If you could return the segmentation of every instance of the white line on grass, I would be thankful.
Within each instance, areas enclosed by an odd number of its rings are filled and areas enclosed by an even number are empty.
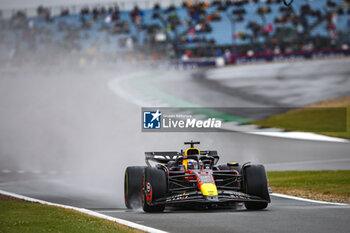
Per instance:
[[[314,200],[305,198],[302,198],[294,196],[282,194],[276,193],[271,193],[270,195],[277,197],[285,198],[290,199],[301,201],[309,202],[313,203],[324,204],[333,205],[344,206],[348,206],[348,204],[342,203],[330,202]]]
[[[167,233],[167,232],[150,227],[149,227],[139,224],[125,220],[105,215],[97,212],[82,208],[79,208],[71,206],[54,203],[41,200],[13,193],[8,192],[6,191],[0,190],[0,194],[1,194],[13,197],[19,199],[31,202],[33,202],[47,205],[60,207],[62,208],[74,210],[88,215],[115,222],[123,225],[143,231],[151,233]]]

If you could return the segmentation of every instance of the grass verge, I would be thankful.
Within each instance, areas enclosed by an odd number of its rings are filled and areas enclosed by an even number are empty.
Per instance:
[[[1,195],[0,196],[0,233],[15,233],[19,232],[24,233],[39,233],[43,232],[62,233],[100,233],[136,233],[143,232],[117,223],[83,214],[73,210],[69,210],[57,207],[35,203],[27,202]]]
[[[350,170],[344,170],[340,171],[271,171],[267,172],[269,184],[273,192],[287,194],[310,199],[346,203],[350,203]]]
[[[329,136],[345,138],[350,139],[350,96],[346,97],[322,102],[311,105],[301,109],[293,110],[283,114],[274,115],[266,119],[250,122],[253,124],[263,127],[281,128],[282,129],[295,131],[312,132]]]

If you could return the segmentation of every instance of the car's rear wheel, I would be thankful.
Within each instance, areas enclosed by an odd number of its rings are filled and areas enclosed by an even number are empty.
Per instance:
[[[127,167],[124,178],[124,199],[126,207],[130,209],[135,208],[140,208],[141,206],[141,197],[142,181],[142,177],[143,171],[145,167],[143,166],[134,166],[132,167]]]
[[[242,168],[243,178],[243,189],[246,193],[250,195],[259,197],[264,200],[266,201],[262,202],[245,202],[245,207],[250,210],[254,210],[263,209],[267,207],[268,206],[268,202],[270,202],[270,198],[268,190],[268,183],[264,166],[262,165],[249,165],[251,164],[247,165]]]
[[[219,170],[234,170],[238,173],[240,173],[241,167],[238,163],[234,165],[230,165],[230,166],[226,164],[222,165],[218,165]]]
[[[167,192],[167,180],[165,172],[163,170],[153,167],[146,167],[144,170],[143,174],[142,191],[142,207],[145,212],[161,212],[165,209],[165,204],[161,204],[155,205],[151,203],[159,198],[165,197],[165,196]]]

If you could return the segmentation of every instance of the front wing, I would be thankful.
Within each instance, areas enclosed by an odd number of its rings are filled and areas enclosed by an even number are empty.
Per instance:
[[[219,191],[217,196],[203,196],[200,191],[196,191],[180,194],[170,195],[167,197],[157,199],[152,202],[151,205],[165,204],[169,204],[192,203],[215,204],[234,202],[269,202],[256,196],[249,195],[241,192],[232,191],[228,191]]]

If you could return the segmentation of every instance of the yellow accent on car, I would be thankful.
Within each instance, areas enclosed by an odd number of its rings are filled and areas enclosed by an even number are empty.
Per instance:
[[[201,191],[204,196],[217,196],[218,194],[217,189],[215,184],[209,183],[205,183],[200,186]]]
[[[184,159],[182,162],[182,163],[185,167],[186,172],[187,171],[188,159]]]
[[[184,153],[184,154],[185,159],[188,155],[190,151],[190,153],[191,155],[196,154],[200,155],[200,150],[198,148],[190,147],[191,148],[187,148]]]

